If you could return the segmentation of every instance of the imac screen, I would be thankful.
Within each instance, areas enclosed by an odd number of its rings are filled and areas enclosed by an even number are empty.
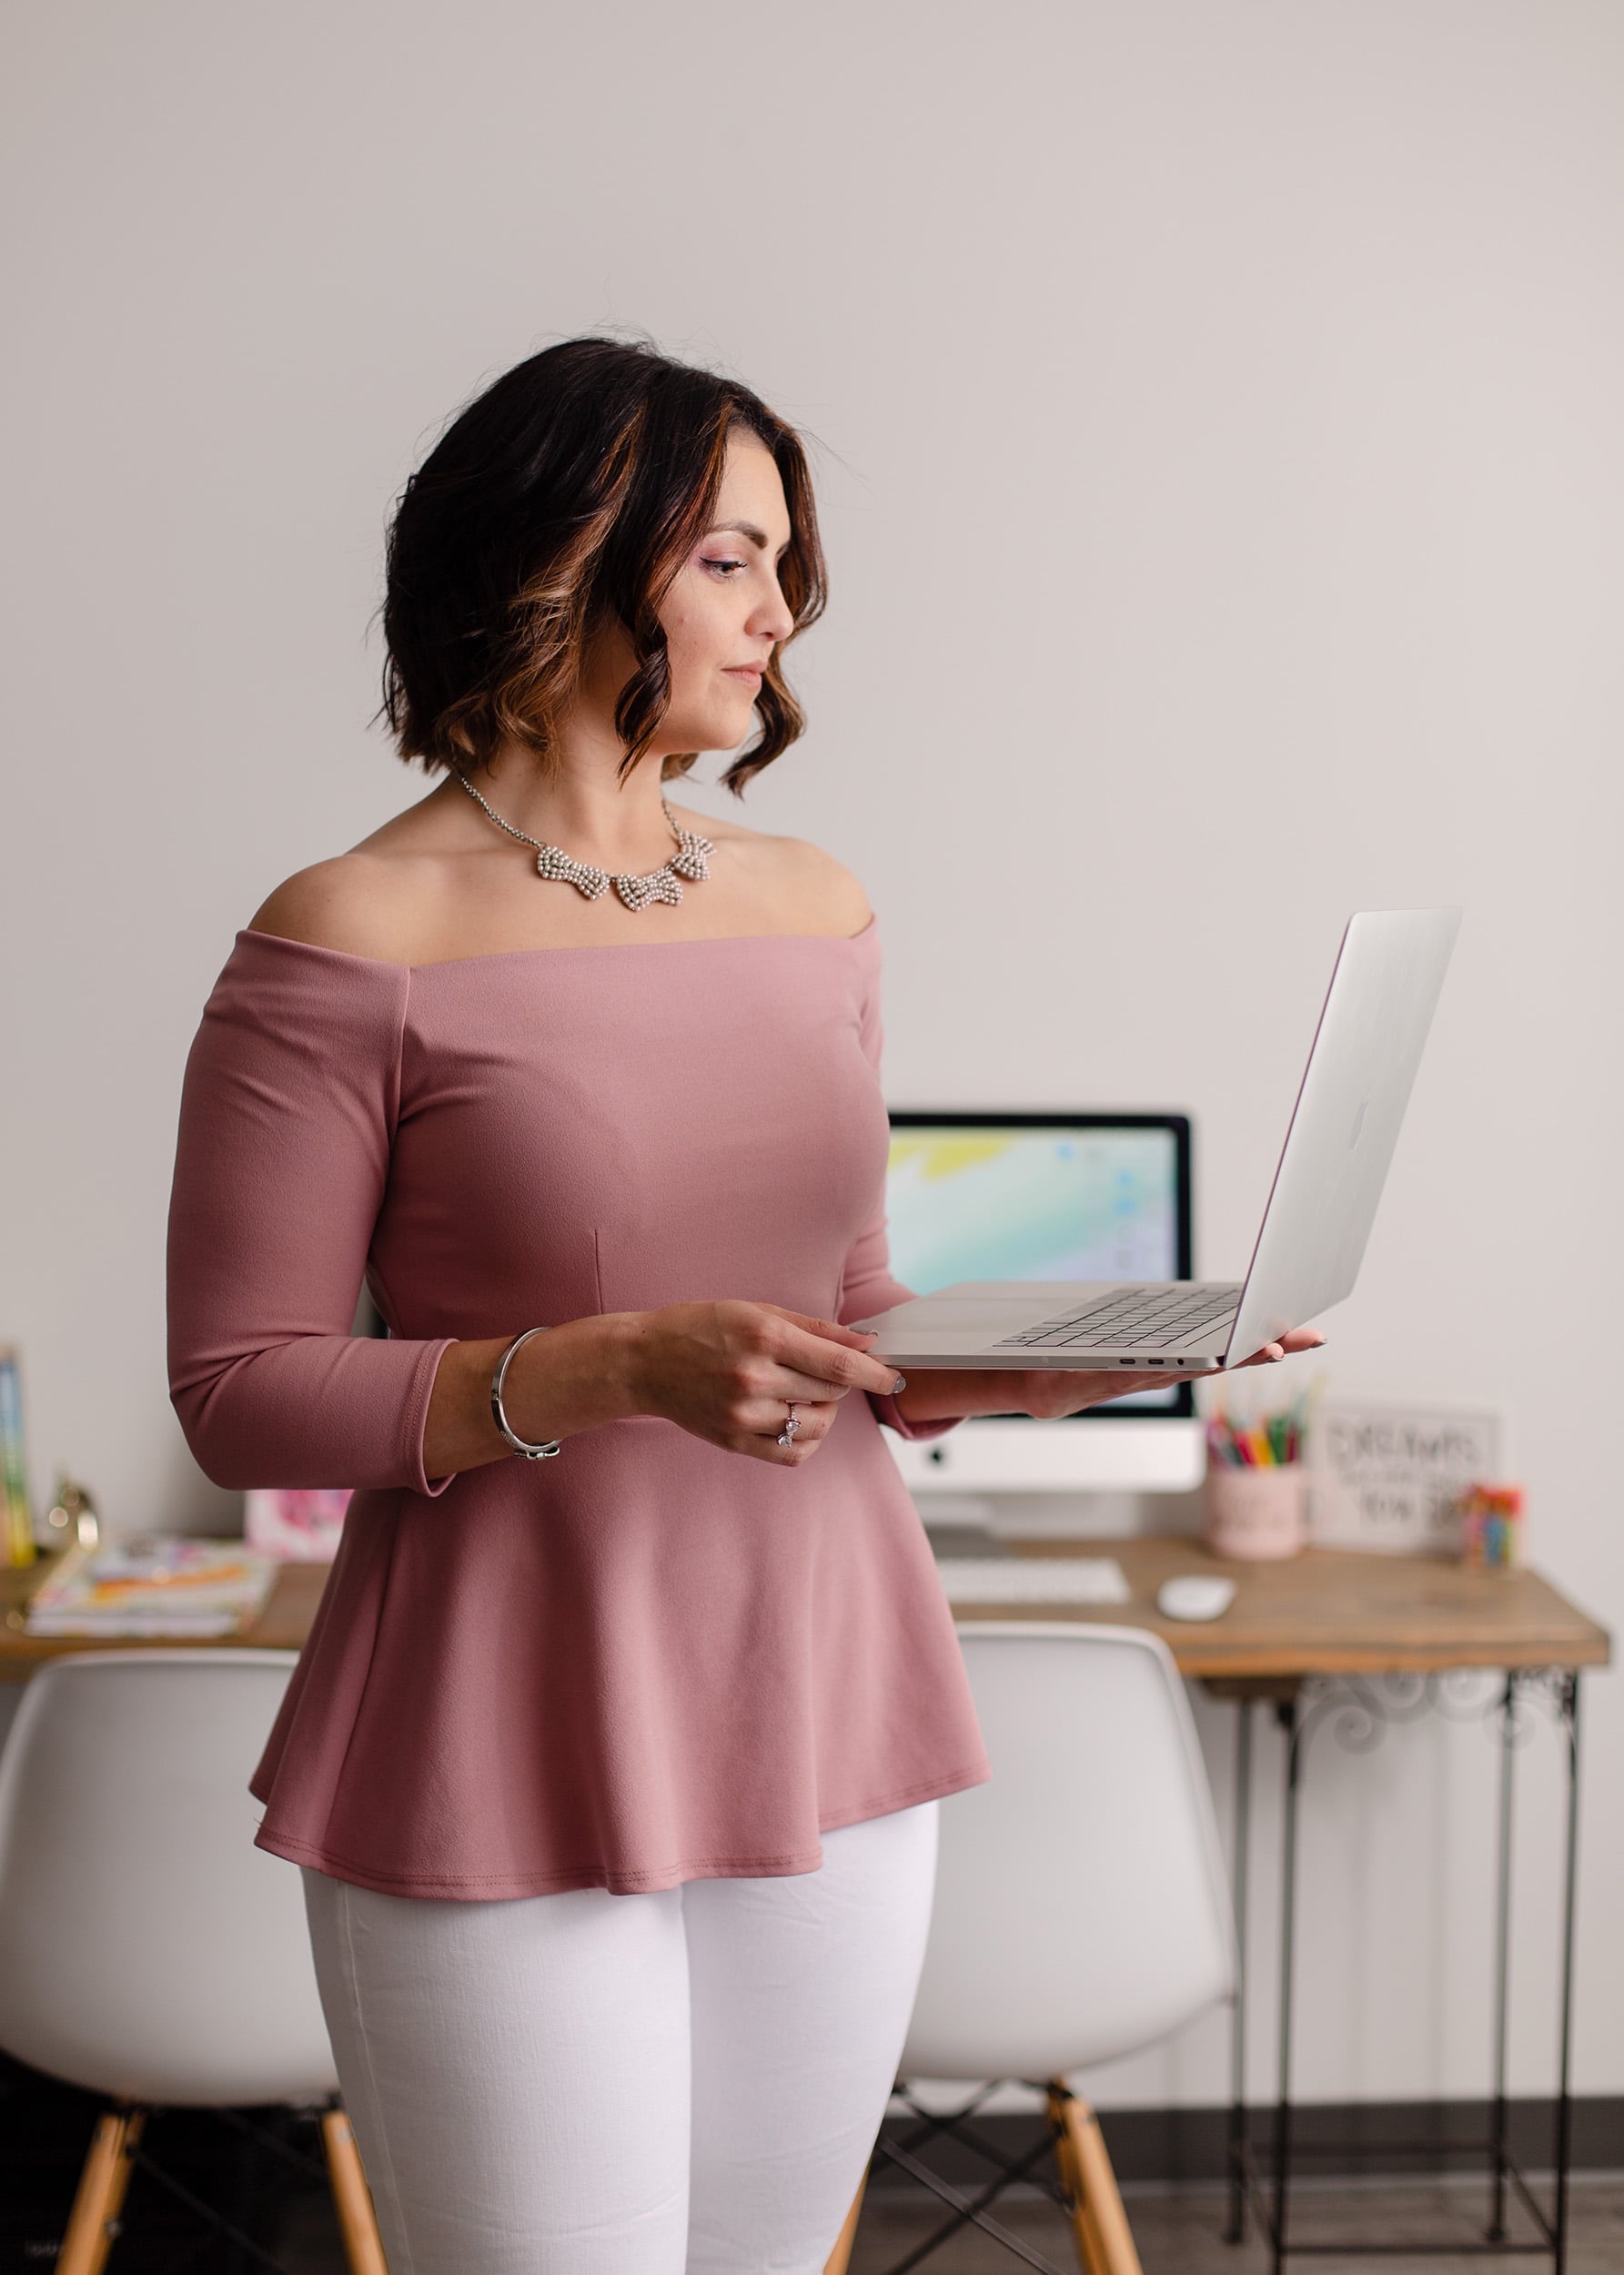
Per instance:
[[[899,1280],[920,1295],[970,1279],[1167,1279],[1178,1277],[1178,1165],[1175,1135],[1167,1127],[979,1127],[944,1124],[893,1127],[891,1142],[886,1202],[892,1270]],[[1168,1410],[1179,1395],[1174,1390],[1109,1401],[1118,1410]]]

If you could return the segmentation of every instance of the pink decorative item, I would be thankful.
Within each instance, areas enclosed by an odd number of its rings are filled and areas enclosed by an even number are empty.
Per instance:
[[[1242,1468],[1216,1467],[1209,1469],[1205,1483],[1205,1536],[1208,1546],[1220,1557],[1250,1561],[1279,1560],[1299,1553],[1306,1542],[1306,1473],[1299,1463]]]
[[[330,1563],[336,1554],[344,1515],[351,1496],[350,1489],[275,1489],[248,1491],[245,1498],[245,1542],[257,1552],[287,1562]]]

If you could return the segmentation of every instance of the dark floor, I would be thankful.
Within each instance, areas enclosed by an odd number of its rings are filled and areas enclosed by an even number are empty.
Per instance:
[[[162,2112],[150,2122],[143,2143],[166,2179],[137,2169],[124,2209],[122,2229],[109,2258],[107,2275],[259,2275],[265,2262],[212,2230],[186,2199],[202,2199],[232,2224],[249,2243],[278,2258],[289,2275],[348,2275],[315,2124],[286,2109],[230,2113]],[[55,2262],[101,2099],[0,2062],[0,2275],[35,2275]]]
[[[1303,2189],[1293,2203],[1293,2229],[1300,2241],[1402,2239],[1443,2243],[1481,2237],[1484,2221],[1482,2188],[1450,2184],[1387,2182]],[[1268,2275],[1270,2255],[1258,2240],[1233,2248],[1222,2240],[1227,2201],[1218,2189],[1200,2189],[1174,2192],[1128,2191],[1126,2207],[1145,2275]],[[1624,2179],[1585,2177],[1573,2184],[1568,2275],[1620,2275],[1624,2268]],[[867,2203],[851,2265],[851,2275],[884,2275],[940,2219],[889,2198]],[[1492,2264],[1487,2260],[1434,2251],[1374,2259],[1338,2254],[1288,2260],[1288,2268],[1328,2275],[1467,2275]],[[997,2215],[1031,2249],[1044,2255],[1062,2275],[1074,2275],[1079,2265],[1069,2223],[1058,2211],[1040,2203],[1009,2205]],[[1018,2275],[1024,2262],[987,2239],[961,2233],[924,2265],[928,2275]],[[1517,2270],[1548,2270],[1549,2257],[1518,2256],[1497,2262]],[[1519,2225],[1512,2240],[1528,2240],[1531,2231]]]
[[[1338,2187],[1303,2192],[1296,2207],[1300,2240],[1424,2239],[1445,2242],[1481,2233],[1481,2193],[1451,2185],[1406,2184],[1383,2187]],[[1226,2204],[1218,2190],[1204,2189],[1170,2193],[1134,2191],[1127,2207],[1145,2275],[1267,2275],[1269,2255],[1257,2240],[1232,2249],[1221,2240]],[[245,2275],[256,2263],[207,2240],[159,2202],[149,2207],[163,2230],[160,2237],[150,2220],[132,2220],[108,2264],[111,2275]],[[1586,2178],[1574,2183],[1568,2275],[1619,2275],[1624,2269],[1624,2180]],[[298,2190],[286,2200],[276,2228],[275,2255],[287,2275],[348,2275],[335,2222],[320,2190]],[[874,2197],[865,2206],[850,2275],[883,2275],[933,2229],[939,2216],[891,2197]],[[1370,2260],[1336,2254],[1291,2263],[1326,2275],[1464,2275],[1488,2266],[1485,2260],[1430,2252]],[[1006,2226],[1063,2275],[1074,2275],[1078,2266],[1069,2222],[1045,2204],[1005,2202],[1000,2215]],[[962,2232],[924,2264],[930,2275],[1018,2275],[1024,2262],[987,2239]],[[40,2236],[32,2254],[0,2257],[5,2273],[50,2266]],[[1518,2256],[1505,2263],[1515,2269],[1547,2270],[1549,2259]]]
[[[287,2111],[239,2113],[236,2125],[212,2116],[173,2111],[155,2119],[146,2144],[179,2189],[207,2198],[257,2249],[253,2253],[212,2235],[180,2198],[148,2173],[137,2173],[106,2275],[257,2275],[268,2252],[287,2275],[348,2275],[313,2125]],[[1488,2206],[1481,2181],[1366,2181],[1302,2185],[1293,2201],[1293,2238],[1301,2242],[1427,2240],[1434,2250],[1362,2259],[1343,2253],[1295,2260],[1294,2274],[1463,2275],[1488,2263],[1435,2247],[1481,2236]],[[52,2265],[98,2102],[0,2059],[0,2275],[31,2275]],[[1269,2254],[1256,2239],[1234,2249],[1222,2240],[1226,2199],[1216,2187],[1163,2189],[1151,2184],[1124,2190],[1145,2275],[1267,2275]],[[1572,2185],[1569,2275],[1624,2275],[1624,2174],[1580,2173]],[[942,2208],[889,2186],[870,2191],[850,2275],[885,2275],[943,2219]],[[995,2213],[1023,2242],[1065,2275],[1078,2266],[1069,2222],[1054,2206],[1004,2197]],[[963,2230],[924,2264],[928,2275],[1012,2275],[1024,2262],[983,2236]],[[1549,2255],[1510,2258],[1512,2269],[1548,2270]],[[1513,2230],[1513,2240],[1533,2240],[1527,2223]]]

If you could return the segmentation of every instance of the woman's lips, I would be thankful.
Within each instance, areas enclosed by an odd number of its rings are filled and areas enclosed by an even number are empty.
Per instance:
[[[751,667],[723,667],[726,674],[744,681],[753,686],[759,686],[762,677],[762,670]]]

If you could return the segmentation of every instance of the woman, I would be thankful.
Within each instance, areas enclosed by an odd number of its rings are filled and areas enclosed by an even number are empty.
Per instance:
[[[822,2268],[862,2172],[902,2045],[928,1925],[937,1800],[989,1774],[930,1548],[878,1431],[929,1436],[979,1410],[1069,1411],[1133,1386],[1117,1377],[940,1373],[907,1384],[844,1324],[904,1299],[885,1261],[877,932],[858,882],[817,848],[666,806],[661,786],[761,727],[722,777],[736,793],[801,732],[781,653],[822,608],[824,580],[807,465],[796,437],[747,389],[635,348],[589,339],[554,347],[504,376],[459,417],[405,491],[388,545],[385,710],[402,755],[443,776],[437,789],[356,848],[284,884],[240,935],[207,1008],[187,1075],[171,1227],[171,1375],[177,1407],[202,1466],[224,1485],[354,1485],[340,1554],[252,1789],[266,1805],[260,1845],[302,1866],[321,1994],[394,2275],[643,2275]],[[348,1334],[363,1274],[391,1333],[381,1341]]]

